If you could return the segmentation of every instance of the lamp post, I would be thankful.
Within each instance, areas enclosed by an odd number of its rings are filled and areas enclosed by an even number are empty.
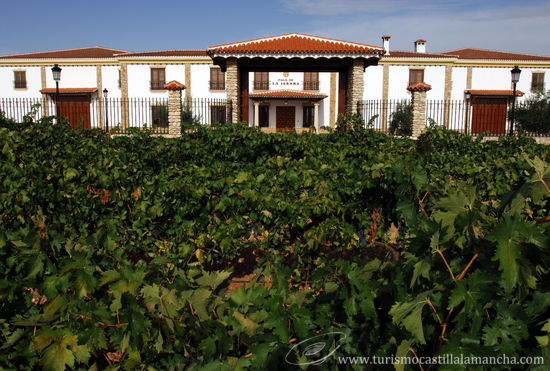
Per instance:
[[[511,78],[513,85],[513,94],[512,111],[510,127],[510,135],[513,135],[514,131],[515,117],[516,93],[517,82],[518,82],[520,77],[521,71],[518,66],[515,66],[511,71]]]
[[[56,87],[55,104],[56,118],[58,115],[58,109],[59,89],[59,83],[62,69],[57,65],[59,64],[55,64],[52,68],[51,70],[53,75],[53,79],[54,79],[56,83]]]
[[[103,91],[103,97],[105,101],[105,122],[106,132],[109,133],[109,129],[108,110],[108,104],[107,100],[108,96],[108,90],[105,88]]]

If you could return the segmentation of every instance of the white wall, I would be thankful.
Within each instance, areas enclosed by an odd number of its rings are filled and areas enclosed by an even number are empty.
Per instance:
[[[151,72],[150,73],[151,68],[165,68],[165,81],[168,82],[172,80],[175,80],[185,85],[185,68],[183,64],[158,65],[140,64],[131,64],[127,66],[128,76],[128,97],[153,98],[167,98],[167,92],[164,90],[151,90],[150,86]]]
[[[41,90],[41,78],[40,67],[33,67],[26,66],[22,67],[4,67],[0,68],[0,98],[41,98],[40,88]],[[27,89],[14,89],[14,71],[26,71]]]
[[[390,66],[389,73],[389,78],[388,99],[409,99],[411,98],[410,94],[407,90],[408,83],[409,79],[409,66]]]
[[[119,74],[120,66],[102,66],[102,89],[108,89],[108,98],[121,98],[121,90],[118,82],[119,78]]]
[[[377,100],[382,99],[383,81],[383,65],[377,66],[370,66],[366,68],[364,76],[364,89],[363,100]]]
[[[452,81],[451,100],[464,100],[464,93],[466,89],[467,79],[467,67],[454,67],[452,74]]]
[[[212,64],[191,64],[191,94],[192,98],[206,98],[221,99],[225,99],[227,95],[225,91],[210,91],[210,68],[215,66]]]
[[[426,66],[424,73],[424,82],[431,85],[432,89],[429,91],[427,93],[426,99],[444,100],[445,78],[445,66]]]
[[[59,89],[68,88],[97,88],[97,79],[96,66],[66,66],[59,64],[62,69],[61,74],[61,78],[59,82]],[[46,68],[46,88],[55,88],[56,85],[51,72],[51,68]]]

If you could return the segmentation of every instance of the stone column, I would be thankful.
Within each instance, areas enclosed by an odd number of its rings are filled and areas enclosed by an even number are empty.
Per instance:
[[[170,136],[181,136],[181,125],[182,103],[182,91],[186,86],[174,80],[165,84],[164,87],[168,92],[168,132]]]
[[[259,123],[259,110],[260,102],[254,102],[254,120],[252,124],[253,128],[254,126],[258,127],[260,126]]]
[[[383,76],[382,99],[382,107],[381,126],[381,130],[386,133],[388,130],[388,110],[389,88],[389,72],[390,66],[387,64],[383,64]]]
[[[426,127],[426,95],[427,91],[431,90],[431,86],[423,82],[418,82],[411,85],[407,88],[412,94],[413,117],[412,130],[412,137],[417,138]]]
[[[319,102],[315,102],[313,103],[314,107],[314,126],[317,133],[318,133],[320,129],[319,122],[319,107],[320,103]]]
[[[364,90],[364,59],[354,59],[352,66],[349,67],[348,74],[348,97],[347,108],[349,114],[358,113],[358,103],[362,101]]]
[[[104,104],[103,97],[102,74],[102,66],[96,66],[96,81],[98,105],[99,105],[98,110],[99,115],[98,120],[98,127],[102,129],[105,129],[104,124]]]
[[[444,123],[443,123],[445,127],[449,127],[450,117],[450,104],[452,89],[452,76],[453,66],[445,66],[445,79],[444,102]]]
[[[185,86],[186,84],[185,96],[186,106],[190,108],[191,106],[191,98],[192,100],[191,93],[191,66],[193,66],[189,63],[185,63]]]
[[[129,118],[128,85],[128,72],[126,63],[121,63],[120,68],[120,76],[121,102],[121,128],[127,128],[129,124]]]
[[[49,116],[49,110],[48,99],[47,94],[42,94],[42,98],[43,116]],[[41,89],[46,89],[47,87],[46,71],[46,67],[45,66],[41,66]]]
[[[236,58],[228,58],[226,66],[226,85],[227,97],[231,104],[231,109],[232,115],[231,119],[234,124],[240,121],[240,92],[239,73],[238,62]]]

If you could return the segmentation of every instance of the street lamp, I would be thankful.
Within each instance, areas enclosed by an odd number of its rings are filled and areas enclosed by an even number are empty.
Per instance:
[[[514,131],[515,116],[516,94],[516,90],[517,84],[520,78],[521,71],[518,66],[515,66],[511,71],[511,78],[513,85],[513,94],[512,111],[510,129],[510,135],[513,135]]]
[[[105,102],[105,123],[106,131],[108,134],[109,130],[108,111],[108,105],[107,101],[108,95],[108,90],[105,88],[103,91],[103,95]]]
[[[58,109],[59,89],[59,82],[61,77],[61,73],[62,69],[57,65],[59,64],[55,64],[53,68],[51,69],[53,76],[54,81],[55,79],[56,85],[56,91],[55,102],[56,114],[56,118],[58,115]]]

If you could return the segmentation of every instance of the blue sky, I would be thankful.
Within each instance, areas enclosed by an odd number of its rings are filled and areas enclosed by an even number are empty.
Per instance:
[[[419,0],[415,1],[395,0],[376,1],[364,0],[246,0],[220,1],[216,0],[188,1],[96,0],[6,1],[2,7],[0,54],[71,48],[97,45],[134,51],[145,50],[205,48],[212,45],[292,32],[298,32],[377,45],[381,45],[381,35],[391,34],[391,50],[412,50],[414,39],[426,39],[428,53],[470,47],[550,55],[550,1],[534,0],[513,1],[509,0]]]

